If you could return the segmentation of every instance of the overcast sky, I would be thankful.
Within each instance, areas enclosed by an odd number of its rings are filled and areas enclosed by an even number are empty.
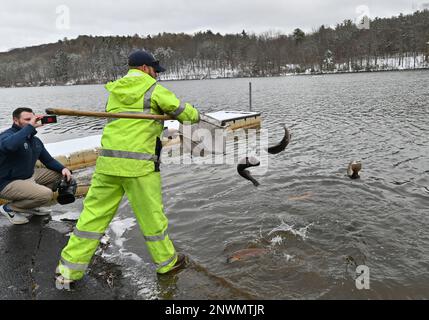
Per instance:
[[[141,35],[156,34],[160,32],[178,32],[193,33],[197,31],[210,29],[214,32],[227,33],[239,33],[244,29],[250,32],[260,33],[268,31],[277,31],[289,33],[298,27],[308,32],[322,25],[333,25],[346,19],[355,19],[368,11],[370,17],[388,17],[402,13],[411,13],[422,8],[429,8],[429,0],[155,0],[151,1],[133,0],[105,0],[101,1],[87,0],[2,0],[0,7],[0,52],[15,48],[53,42],[66,37],[70,39],[83,34],[90,35]]]

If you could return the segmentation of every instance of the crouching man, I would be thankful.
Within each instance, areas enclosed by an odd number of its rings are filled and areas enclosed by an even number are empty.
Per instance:
[[[14,224],[26,224],[29,220],[21,213],[30,213],[38,215],[42,215],[47,214],[36,209],[50,202],[53,197],[53,189],[61,180],[64,175],[68,181],[71,179],[71,172],[56,160],[52,158],[39,138],[35,137],[37,128],[41,126],[40,120],[43,116],[36,116],[30,108],[18,108],[13,113],[13,126],[0,134],[0,198],[11,201],[8,203],[0,206],[0,212]],[[39,159],[47,168],[35,168],[35,164]]]

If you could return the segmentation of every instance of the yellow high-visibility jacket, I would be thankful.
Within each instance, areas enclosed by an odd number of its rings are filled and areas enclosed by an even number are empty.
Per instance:
[[[96,172],[109,175],[128,177],[142,176],[155,171],[159,171],[159,158],[161,150],[161,137],[164,127],[164,121],[143,119],[115,119],[108,122],[103,131],[100,154],[96,163]],[[106,108],[106,112],[121,113],[141,113],[162,115],[169,114],[182,123],[186,122],[195,123],[199,121],[199,111],[188,103],[181,103],[173,93],[158,83],[151,76],[137,69],[130,69],[127,75],[120,79],[106,84],[106,88],[110,93]]]

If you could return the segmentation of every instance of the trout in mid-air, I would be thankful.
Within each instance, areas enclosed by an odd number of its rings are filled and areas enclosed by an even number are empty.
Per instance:
[[[253,178],[248,170],[246,170],[247,168],[260,165],[260,161],[253,157],[247,157],[244,159],[240,160],[238,165],[237,166],[237,170],[240,175],[241,176],[248,180],[249,180],[257,187],[259,184],[257,180]]]
[[[250,171],[246,170],[247,168],[260,165],[260,161],[253,157],[247,157],[240,160],[237,166],[237,170],[240,175],[246,179],[252,182],[256,187],[259,186],[259,182],[251,176]],[[283,139],[277,145],[267,148],[267,152],[271,154],[277,154],[285,150],[291,139],[291,135],[288,129],[284,126],[285,133]]]
[[[283,125],[285,132],[283,139],[277,145],[270,147],[267,149],[268,153],[273,154],[277,154],[285,150],[285,149],[290,142],[291,140],[291,135],[289,131],[286,127],[287,126]]]

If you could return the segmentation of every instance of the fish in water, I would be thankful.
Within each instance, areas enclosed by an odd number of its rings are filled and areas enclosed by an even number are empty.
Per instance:
[[[360,161],[352,161],[351,163],[350,161],[347,171],[347,175],[352,179],[358,179],[360,178],[359,173],[362,167],[362,165]]]
[[[286,127],[287,126],[283,125],[285,132],[285,134],[282,140],[276,145],[268,148],[268,153],[273,154],[277,154],[285,150],[285,149],[290,142],[291,140],[291,135],[289,131]]]
[[[243,249],[235,252],[228,257],[227,262],[230,263],[237,261],[240,261],[245,260],[249,258],[256,257],[266,254],[270,251],[269,250],[264,248],[249,248],[247,249]]]
[[[253,157],[247,157],[244,159],[240,160],[238,165],[237,166],[237,170],[240,175],[241,176],[248,180],[249,180],[257,187],[259,184],[251,175],[249,171],[245,169],[250,167],[259,166],[261,162],[257,159]]]

